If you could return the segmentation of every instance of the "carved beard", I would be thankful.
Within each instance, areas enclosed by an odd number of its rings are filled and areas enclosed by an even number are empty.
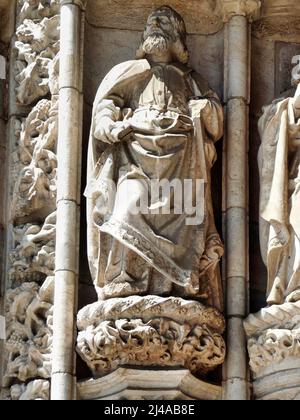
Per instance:
[[[154,35],[149,35],[146,39],[143,44],[143,51],[147,54],[151,54],[159,52],[164,52],[168,50],[171,44],[171,40],[166,35],[158,34],[152,34]]]

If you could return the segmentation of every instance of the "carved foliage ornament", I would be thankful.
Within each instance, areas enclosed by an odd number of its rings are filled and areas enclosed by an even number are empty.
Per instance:
[[[18,0],[18,3],[21,8],[19,15],[19,22],[23,22],[26,19],[33,19],[31,20],[41,19],[45,17],[50,17],[55,15],[59,13],[59,6],[60,0]]]
[[[204,374],[223,363],[225,356],[225,345],[222,335],[224,331],[224,319],[219,312],[211,308],[207,308],[199,303],[178,298],[163,298],[156,296],[138,297],[137,296],[123,299],[118,298],[96,303],[85,308],[78,314],[78,323],[79,333],[77,345],[78,353],[91,369],[95,377],[110,373],[118,367],[124,365],[167,367],[185,367],[195,374]]]
[[[12,286],[17,286],[26,281],[32,281],[39,282],[43,281],[45,277],[54,275],[55,261],[55,245],[56,223],[56,212],[47,217],[43,225],[37,224],[26,224],[14,228],[15,247],[10,255],[11,267],[9,274],[10,280]]]
[[[29,221],[42,220],[56,209],[56,175],[57,163],[56,152],[58,121],[58,117],[57,100],[53,97],[52,100],[41,100],[33,109],[28,116],[23,122],[21,127],[19,145],[17,152],[18,164],[18,178],[15,185],[12,206],[12,211],[15,222],[22,223]]]
[[[250,358],[250,364],[251,368],[256,375],[262,375],[264,370],[272,365],[276,365],[291,357],[300,356],[300,302],[295,303],[286,303],[282,305],[275,305],[263,309],[258,313],[254,315],[250,315],[244,323],[246,332],[248,339],[248,350]]]
[[[10,189],[13,197],[11,205],[13,241],[13,248],[10,252],[10,267],[8,275],[9,289],[6,293],[5,309],[6,313],[7,337],[4,348],[4,387],[11,387],[5,391],[9,399],[16,400],[49,399],[50,382],[39,378],[50,379],[51,373],[53,300],[54,277],[56,214],[56,174],[57,160],[56,156],[57,138],[59,47],[59,0],[19,0],[18,4],[14,67],[16,86],[15,92],[16,114],[27,115],[26,119],[16,118],[15,123],[16,148],[13,152],[13,164]]]
[[[24,105],[30,105],[42,97],[46,96],[50,91],[51,83],[49,83],[49,79],[52,72],[53,61],[57,56],[59,49],[59,22],[60,20],[58,14],[50,17],[46,17],[41,20],[37,20],[25,19],[17,29],[15,47],[16,52],[15,73],[15,79],[17,83],[16,91],[17,103]]]
[[[6,371],[4,377],[4,386],[10,386],[16,379],[25,383],[28,379],[41,378],[49,378],[51,373],[52,334],[53,310],[54,278],[49,277],[45,282],[41,288],[37,283],[25,283],[18,288],[8,290],[6,298],[6,310],[7,336],[5,358]]]
[[[9,397],[8,395],[7,400],[19,400],[23,401],[34,400],[50,400],[50,382],[46,380],[35,380],[26,384],[16,384],[11,387]]]

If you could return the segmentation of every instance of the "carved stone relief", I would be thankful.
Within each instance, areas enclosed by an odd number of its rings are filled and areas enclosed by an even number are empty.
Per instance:
[[[5,360],[6,369],[4,379],[4,386],[8,387],[13,384],[15,379],[21,382],[25,382],[36,377],[41,378],[49,378],[51,374],[52,321],[53,316],[52,312],[53,304],[54,282],[53,277],[48,277],[41,288],[37,283],[23,283],[20,287],[8,290],[6,296],[6,309],[7,335],[5,351]]]
[[[10,283],[13,285],[18,285],[25,281],[32,281],[39,282],[43,281],[45,277],[54,275],[55,261],[55,244],[56,222],[56,212],[47,217],[43,225],[35,224],[27,224],[18,226],[14,228],[14,233],[15,247],[10,255],[11,265],[11,269],[9,273]]]
[[[18,157],[18,178],[16,182],[13,197],[12,209],[13,217],[16,223],[23,223],[27,221],[43,220],[49,214],[55,210],[56,206],[56,175],[57,161],[56,154],[58,105],[55,97],[50,101],[45,99],[40,101],[33,109],[28,116],[22,123],[20,133],[19,146],[16,153]]]
[[[30,382],[26,385],[22,384],[13,385],[10,390],[10,392],[6,399],[14,401],[17,400],[25,401],[32,400],[49,400],[50,396],[50,382],[46,380],[35,380]]]
[[[77,348],[79,353],[91,369],[95,376],[102,376],[123,365],[172,367],[177,366],[185,367],[195,374],[204,374],[223,363],[225,356],[225,343],[222,337],[225,327],[224,319],[218,311],[212,308],[208,308],[198,302],[175,298],[164,298],[156,296],[139,297],[136,296],[124,299],[117,298],[93,304],[81,310],[78,316],[78,324],[79,332]]]
[[[248,349],[250,360],[250,365],[253,377],[253,384],[254,396],[256,399],[269,400],[291,400],[298,399],[300,394],[299,371],[300,373],[300,326],[299,322],[300,316],[300,307],[299,302],[295,303],[285,303],[281,305],[275,305],[262,309],[259,313],[249,316],[245,323],[245,328],[248,340]]]
[[[56,214],[56,189],[58,105],[59,39],[59,0],[19,0],[18,4],[17,23],[14,48],[15,56],[14,63],[16,116],[14,125],[15,141],[12,145],[11,192],[11,247],[9,257],[6,298],[5,303],[7,335],[4,352],[5,361],[4,384],[9,399],[27,400],[34,399],[49,399],[51,368],[53,301],[55,254]]]

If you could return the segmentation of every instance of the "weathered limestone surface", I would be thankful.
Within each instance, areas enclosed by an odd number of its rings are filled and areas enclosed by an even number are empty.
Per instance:
[[[10,393],[6,395],[4,399],[15,401],[16,400],[26,401],[35,400],[49,400],[50,392],[50,382],[48,381],[42,380],[38,379],[40,380],[35,380],[26,384],[21,384],[13,385],[10,390]]]
[[[55,280],[56,284],[55,291],[53,325],[53,354],[51,400],[71,400],[76,398],[76,371],[75,360],[76,322],[79,266],[80,210],[81,195],[82,135],[82,103],[83,99],[82,90],[83,26],[85,1],[60,1],[61,26],[60,39],[61,43],[60,56],[59,103],[58,164],[57,187],[57,224]]]
[[[135,56],[136,49],[140,42],[142,31],[132,31],[129,29],[124,30],[101,27],[94,27],[87,21],[85,25],[85,48],[84,71],[84,93],[86,102],[92,106],[98,87],[102,80],[112,67]],[[187,34],[187,41],[188,48],[192,53],[190,57],[189,65],[201,74],[204,78],[208,80],[211,87],[221,99],[223,95],[223,73],[224,57],[223,55],[224,33],[222,29],[216,33],[211,35]],[[105,61],[101,58],[105,56]]]
[[[6,370],[4,378],[4,386],[9,387],[17,380],[21,383],[26,382],[30,379],[39,378],[49,378],[51,373],[52,331],[54,283],[53,277],[49,277],[41,287],[36,283],[31,283],[25,282],[20,287],[8,290],[6,294],[6,311],[7,333],[5,351],[5,362]]]
[[[77,390],[79,400],[179,400],[221,400],[221,387],[207,383],[195,378],[188,370],[183,369],[161,370],[157,370],[153,368],[150,370],[144,369],[142,370],[138,369],[120,368],[112,373],[102,378],[83,381],[78,383]]]
[[[161,6],[165,3],[159,0],[154,0],[150,2],[146,0],[135,0],[130,2],[124,11],[123,0],[118,0],[113,3],[102,0],[88,0],[87,15],[87,19],[93,26],[104,27],[119,29],[131,29],[137,31],[143,31],[147,16],[156,8]],[[166,4],[174,8],[177,12],[181,14],[184,19],[187,23],[187,33],[208,34],[218,32],[222,27],[222,0],[203,0],[200,4],[198,0],[189,0],[187,3],[180,0],[169,0]]]
[[[19,146],[15,154],[15,158],[16,164],[14,169],[17,179],[14,189],[12,207],[12,217],[17,224],[35,221],[43,221],[47,215],[55,211],[56,207],[56,183],[57,161],[56,152],[58,112],[57,105],[57,100],[54,96],[51,101],[45,99],[40,101],[33,109],[25,120],[23,120],[20,130]]]
[[[300,159],[298,134],[299,130],[299,113],[300,103],[299,96],[300,92],[298,71],[293,71],[291,77],[293,86],[270,105],[264,107],[262,115],[259,121],[259,132],[261,139],[261,146],[259,152],[260,192],[260,237],[261,253],[268,272],[266,295],[268,306],[255,315],[250,315],[245,322],[250,360],[250,365],[254,380],[254,394],[257,399],[299,399],[300,382],[296,379],[299,374],[299,315],[300,285],[299,269],[300,265],[299,248],[300,233],[299,214],[299,189]]]
[[[186,68],[188,57],[185,28],[182,19],[169,8],[162,8],[150,14],[136,59],[116,65],[100,86],[94,105],[91,133],[86,195],[88,199],[88,252],[91,274],[98,294],[99,302],[80,311],[78,318],[79,333],[77,347],[79,354],[91,369],[94,377],[103,376],[124,365],[161,368],[170,367],[185,367],[195,374],[204,375],[224,362],[226,345],[223,340],[224,320],[218,309],[222,311],[222,293],[218,263],[223,253],[223,247],[215,227],[210,190],[210,171],[216,156],[214,143],[221,138],[223,130],[223,112],[218,97],[200,76]],[[206,179],[208,187],[204,197],[206,218],[196,227],[186,221],[186,211],[178,218],[171,211],[158,214],[152,219],[151,212],[133,214],[135,196],[140,197],[139,180],[157,178],[172,181],[175,175],[183,184],[183,179]],[[133,184],[130,196],[120,202],[123,185],[121,179],[113,177],[122,170],[124,180],[132,178]],[[152,195],[151,207],[164,208]],[[169,141],[176,146],[171,155],[167,153]],[[116,195],[109,187],[112,181],[117,181]],[[190,249],[189,242],[193,238],[198,245]],[[86,68],[92,75],[96,69]],[[91,84],[88,89],[89,95],[94,88]],[[154,150],[146,152],[151,144]],[[111,164],[114,170],[105,170]],[[200,154],[192,147],[199,147]],[[112,212],[106,210],[112,204]],[[194,320],[189,318],[194,311]],[[129,158],[127,147],[131,150]]]
[[[249,316],[245,323],[245,328],[248,340],[248,350],[250,358],[250,365],[253,375],[254,396],[256,399],[271,400],[290,400],[299,399],[300,395],[300,385],[299,381],[300,367],[300,346],[299,342],[300,326],[299,322],[300,310],[299,302],[295,303],[287,303],[280,305],[274,305],[270,307],[262,309],[259,313]]]
[[[56,213],[51,213],[46,219],[43,225],[30,223],[15,227],[13,231],[15,247],[10,254],[11,268],[9,272],[9,280],[12,285],[18,285],[26,281],[31,281],[42,282],[46,277],[54,275],[55,261],[55,244],[56,222]]]
[[[228,400],[245,400],[249,398],[249,388],[247,373],[245,338],[242,320],[247,315],[248,293],[248,199],[248,134],[250,78],[250,38],[249,23],[259,16],[261,2],[257,0],[244,1],[240,0],[223,0],[223,10],[226,27],[224,47],[226,52],[225,56],[224,77],[224,95],[226,102],[226,116],[227,114],[224,154],[225,167],[223,172],[226,178],[224,182],[224,208],[226,261],[225,267],[227,286],[227,307],[228,325],[227,334],[228,352],[223,371],[224,382],[223,399]]]
[[[222,337],[225,327],[225,322],[221,314],[213,308],[208,308],[197,302],[184,300],[179,298],[164,298],[155,296],[140,297],[136,296],[124,299],[118,298],[96,303],[82,309],[78,315],[78,325],[79,333],[77,345],[78,352],[87,363],[95,376],[102,376],[114,370],[119,366],[126,365],[166,367],[179,366],[185,367],[195,374],[206,373],[222,363],[225,357],[225,344]]]
[[[3,386],[7,388],[6,393],[8,399],[49,399],[50,381],[34,380],[40,378],[49,379],[51,375],[51,362],[52,350],[55,246],[56,226],[56,188],[58,103],[59,1],[37,1],[19,0],[17,6],[15,38],[13,42],[12,73],[9,114],[15,114],[10,123],[11,150],[10,197],[10,207],[8,218],[11,224],[9,229],[10,237],[8,252],[5,305],[6,317],[6,340],[4,348],[4,369]]]
[[[57,15],[50,18],[45,18],[37,22],[30,19],[25,19],[22,24],[18,26],[16,33],[16,38],[15,47],[17,52],[17,56],[15,65],[16,79],[17,84],[16,93],[17,102],[23,105],[30,105],[41,97],[46,96],[50,90],[50,85],[49,80],[53,65],[53,61],[59,50],[59,16]]]
[[[289,42],[299,42],[300,12],[299,2],[296,0],[263,0],[262,2],[261,19],[254,23],[254,35],[260,39],[265,38]]]

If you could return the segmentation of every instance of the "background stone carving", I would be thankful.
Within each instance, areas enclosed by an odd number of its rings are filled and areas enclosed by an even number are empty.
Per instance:
[[[44,280],[46,276],[54,276],[55,260],[55,244],[56,222],[56,214],[55,212],[47,217],[43,225],[35,224],[27,224],[15,227],[14,231],[15,247],[10,255],[11,262],[10,281],[13,286],[18,285],[25,281],[31,281],[40,282]]]
[[[10,386],[16,378],[21,382],[25,382],[36,377],[41,378],[49,378],[51,374],[51,366],[53,303],[54,285],[54,278],[49,276],[41,288],[37,283],[24,283],[18,288],[8,290],[6,297],[6,312],[7,332],[5,361],[6,369],[4,380],[4,386]]]
[[[50,382],[46,380],[35,380],[31,382],[26,385],[25,384],[19,385],[13,385],[10,390],[10,394],[8,395],[6,399],[9,400],[49,400],[50,396]]]
[[[40,19],[44,17],[50,17],[59,14],[59,0],[18,0],[20,7],[20,12],[18,16],[18,22],[22,22],[26,19],[30,19],[34,20],[36,19]]]
[[[251,314],[244,323],[247,337],[251,371],[253,376],[253,388],[254,398],[260,400],[295,400],[299,399],[300,391],[299,381],[300,363],[299,359],[300,353],[300,302],[294,303],[287,303],[280,305],[273,305],[263,309],[256,314]]]
[[[15,141],[12,145],[11,192],[11,234],[7,286],[5,305],[7,332],[4,355],[5,360],[4,385],[8,399],[16,400],[49,399],[50,387],[52,341],[52,323],[55,253],[56,213],[56,186],[58,117],[59,39],[60,33],[59,0],[19,0],[18,5],[15,35],[13,68],[15,81],[15,98],[11,99],[15,114],[14,127]]]
[[[57,161],[56,154],[58,105],[55,97],[51,101],[47,100],[41,100],[33,109],[28,116],[22,123],[20,133],[19,146],[17,151],[18,161],[18,176],[14,190],[12,206],[13,219],[18,223],[26,221],[42,220],[56,208],[56,175]]]
[[[250,358],[250,365],[255,375],[262,376],[266,368],[279,363],[291,357],[300,356],[300,304],[298,303],[286,303],[282,305],[275,305],[262,309],[259,313],[249,316],[245,322],[245,328],[248,339],[248,350]]]
[[[21,25],[17,28],[15,48],[17,56],[15,64],[15,78],[17,83],[16,92],[17,103],[24,105],[30,105],[42,97],[45,97],[50,91],[50,86],[49,81],[52,64],[58,53],[59,49],[59,16],[57,15],[52,17],[43,19],[39,21],[34,21],[30,19],[25,19]]]

